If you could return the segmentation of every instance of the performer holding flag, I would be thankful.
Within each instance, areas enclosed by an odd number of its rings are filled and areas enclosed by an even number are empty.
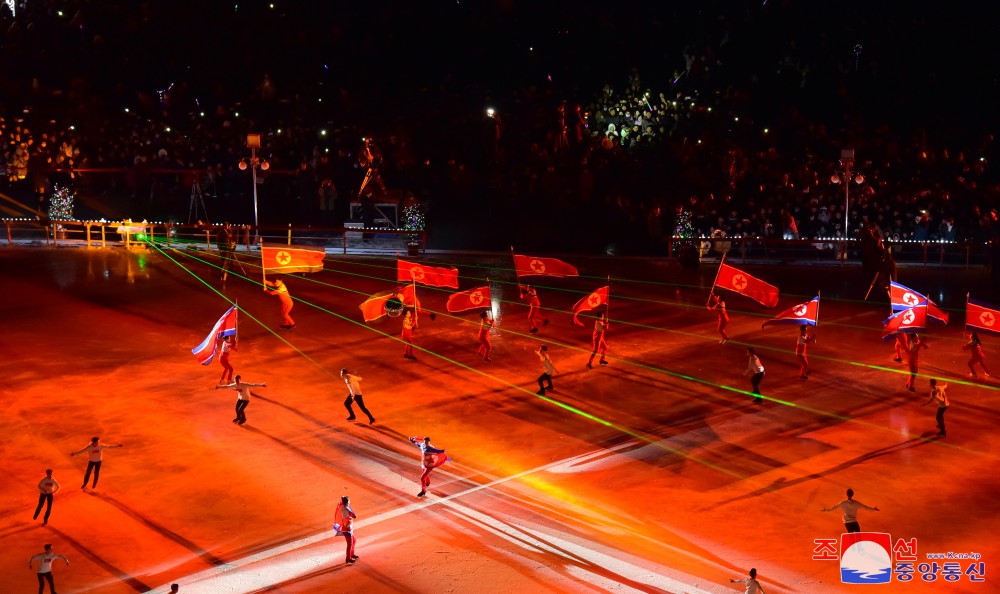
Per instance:
[[[521,278],[528,276],[544,276],[561,278],[571,276],[578,276],[578,272],[575,267],[563,261],[553,258],[546,258],[527,256],[515,254],[512,245],[511,250],[514,261],[516,275],[519,287],[520,299],[527,300],[529,307],[528,321],[530,333],[537,333],[538,327],[537,321],[540,304],[536,291],[531,285],[521,285]],[[550,321],[544,318],[541,325],[547,325]]]
[[[730,319],[726,310],[726,305],[723,297],[712,292],[709,297],[709,301],[706,308],[716,313],[718,321],[717,330],[721,338],[718,344],[723,345],[729,340],[726,328]]]
[[[220,339],[230,336],[235,336],[237,332],[238,305],[233,305],[227,312],[223,314],[213,327],[209,334],[202,343],[192,349],[192,353],[196,356],[197,360],[203,365],[209,365],[214,357]]]
[[[775,307],[778,302],[779,292],[778,288],[724,263],[725,256],[723,256],[716,278],[709,293],[713,295],[716,288],[727,289],[748,297],[767,307]]]
[[[573,308],[573,324],[580,326],[584,325],[579,319],[579,314],[585,311],[599,310],[598,317],[595,322],[592,337],[592,344],[593,350],[586,367],[591,370],[594,357],[600,352],[599,365],[608,365],[606,358],[607,345],[606,340],[606,332],[609,326],[610,284],[610,277],[608,277],[609,284],[596,290],[578,301]]]
[[[492,350],[492,346],[489,335],[495,325],[493,318],[489,316],[489,310],[484,310],[480,315],[481,320],[477,338],[479,343],[477,354],[481,355],[486,362],[491,362],[490,354]]]
[[[422,460],[421,464],[422,472],[420,478],[421,490],[416,497],[424,497],[431,483],[429,477],[432,470],[446,463],[449,459],[445,454],[445,450],[436,448],[432,446],[430,437],[425,437],[421,439],[417,437],[410,437],[408,440],[422,451]]]

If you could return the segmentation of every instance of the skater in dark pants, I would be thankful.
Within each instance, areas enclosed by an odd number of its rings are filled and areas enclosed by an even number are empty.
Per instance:
[[[760,395],[760,384],[765,374],[764,368],[754,350],[752,347],[747,349],[748,359],[748,366],[742,375],[751,377],[752,393],[756,395],[754,400],[754,404],[759,404],[763,401]]]
[[[537,380],[539,387],[538,395],[544,395],[546,390],[553,390],[552,378],[558,371],[554,366],[549,357],[547,346],[543,345],[535,351],[538,356],[543,368],[543,373],[539,376]]]
[[[101,443],[99,437],[93,437],[90,444],[78,451],[71,453],[72,457],[87,451],[89,455],[89,461],[81,489],[87,488],[86,487],[92,472],[94,477],[92,488],[96,488],[98,481],[102,463],[102,453],[103,449],[112,448],[119,448],[123,447],[123,443],[115,444],[105,444]]]
[[[341,370],[340,374],[349,390],[349,394],[343,403],[349,414],[347,421],[352,421],[356,419],[352,406],[353,401],[357,403],[360,409],[369,419],[369,424],[373,424],[376,420],[366,407],[361,393],[360,384],[363,378],[359,376],[348,373],[346,368]]]
[[[849,488],[846,492],[847,498],[839,503],[831,507],[820,510],[826,512],[837,510],[841,510],[845,527],[848,533],[862,532],[857,519],[857,513],[859,509],[865,509],[871,511],[879,511],[878,507],[870,507],[858,501],[853,499],[854,491]]]
[[[250,388],[255,387],[266,387],[266,383],[245,383],[241,381],[241,376],[236,374],[234,383],[216,386],[216,389],[222,389],[231,388],[237,392],[237,399],[235,407],[236,417],[232,421],[242,426],[247,420],[245,409],[249,404],[251,396]]]
[[[35,561],[38,561],[37,577],[38,581],[38,594],[43,594],[45,581],[49,583],[50,594],[56,594],[51,567],[53,562],[58,559],[62,559],[68,567],[70,561],[65,556],[52,552],[52,544],[44,544],[44,552],[33,556],[29,561],[29,570],[31,569]]]
[[[53,477],[53,469],[48,469],[45,471],[46,475],[39,483],[38,488],[40,492],[37,506],[32,518],[36,520],[44,504],[46,509],[43,519],[43,526],[47,525],[51,512],[54,494],[60,489],[60,485]]]
[[[938,434],[942,436],[946,435],[944,416],[947,409],[949,408],[950,404],[946,391],[948,384],[938,384],[935,379],[931,379],[930,384],[931,388],[930,397],[926,403],[925,401],[924,406],[930,403],[936,401],[938,406],[936,416],[937,425],[939,430]]]

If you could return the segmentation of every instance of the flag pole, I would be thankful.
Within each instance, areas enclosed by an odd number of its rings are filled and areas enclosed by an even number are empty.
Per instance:
[[[520,288],[520,279],[517,267],[515,254],[513,245],[511,245],[510,250],[512,257],[513,262],[514,260],[514,269],[518,287]]]
[[[266,267],[264,263],[264,248],[262,240],[260,240],[261,253],[262,263],[261,270],[262,268],[262,277],[263,283],[265,287],[267,286],[266,273]]]
[[[963,328],[963,337],[970,335],[966,332],[968,329],[968,309],[970,297],[971,292],[967,292],[966,299],[965,320],[966,320],[965,324]]]
[[[720,264],[718,270],[717,268],[717,273],[712,285],[709,296],[706,302],[706,308],[711,302],[711,297],[714,293],[714,289],[716,286],[718,277],[721,272],[721,267],[724,262],[726,255],[724,252],[720,260]]]
[[[414,329],[416,329],[418,325],[418,313],[419,309],[418,302],[416,294],[416,285],[415,278],[411,271],[411,278],[413,290],[414,308]]]
[[[817,290],[817,298],[816,319],[816,327],[818,327],[819,321],[819,308],[821,300],[821,291]]]

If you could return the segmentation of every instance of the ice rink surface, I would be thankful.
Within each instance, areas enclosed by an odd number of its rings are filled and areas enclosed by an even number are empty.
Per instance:
[[[578,278],[532,278],[550,323],[531,335],[509,255],[433,255],[416,261],[459,268],[461,290],[491,282],[497,322],[489,364],[475,354],[479,315],[446,313],[447,289],[417,287],[424,310],[415,337],[417,361],[404,359],[398,317],[364,324],[358,306],[368,295],[396,287],[394,257],[327,255],[323,272],[284,276],[294,299],[295,329],[279,329],[278,299],[261,291],[260,259],[240,251],[243,268],[222,284],[217,254],[198,251],[0,247],[2,337],[0,524],[0,592],[34,592],[37,582],[26,561],[48,543],[72,562],[53,567],[60,594],[163,592],[175,581],[183,594],[381,592],[500,594],[510,592],[738,592],[733,579],[755,566],[766,592],[995,592],[1000,493],[997,380],[969,378],[964,333],[965,295],[997,303],[982,269],[905,267],[897,280],[927,294],[951,314],[948,326],[930,321],[915,393],[905,390],[906,370],[879,336],[890,306],[884,294],[863,299],[869,283],[858,266],[729,263],[781,288],[780,303],[773,311],[727,291],[730,341],[720,346],[713,313],[704,308],[717,264],[686,270],[669,260],[565,257],[581,270]],[[840,501],[850,486],[858,500],[881,511],[860,511],[861,529],[888,534],[896,555],[915,557],[913,580],[861,586],[841,583],[839,541],[843,528],[840,513],[819,511]],[[221,365],[199,366],[191,352],[234,301],[240,306],[239,345],[231,360],[245,381],[257,383],[244,426],[232,424],[235,391],[217,389]],[[761,326],[763,320],[821,293],[818,341],[810,346],[811,378],[801,381],[793,352],[796,326]],[[572,305],[611,280],[608,366],[587,368],[593,317],[584,315],[585,328],[571,324]],[[409,436],[429,436],[452,460],[434,471],[428,497],[418,500],[419,454]],[[344,541],[331,531],[336,503],[346,493],[357,514],[357,564],[344,564]],[[80,490],[87,456],[70,457],[94,436],[125,447],[106,451],[98,488]],[[345,421],[343,367],[363,377],[364,400],[378,421]],[[938,437],[932,405],[926,407],[930,377],[949,383],[948,436]],[[61,485],[48,526],[31,519],[46,467]],[[751,403],[746,347],[755,346],[766,369],[761,406]],[[557,369],[554,390],[537,396],[540,365],[534,350],[545,344]],[[1000,339],[983,335],[987,361],[1000,370]],[[972,582],[977,563],[953,555],[977,554],[987,581]]]

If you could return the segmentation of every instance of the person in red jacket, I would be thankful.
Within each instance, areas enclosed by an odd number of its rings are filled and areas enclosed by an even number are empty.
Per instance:
[[[807,323],[800,326],[800,332],[796,340],[795,352],[796,357],[800,364],[800,379],[807,380],[811,372],[807,356],[807,345],[816,341],[815,335],[811,335],[807,333],[808,327]]]
[[[599,365],[608,365],[606,358],[607,345],[605,337],[609,325],[609,321],[606,312],[602,312],[596,319],[592,336],[592,342],[593,350],[586,366],[588,369],[592,369],[592,363],[595,356],[600,353]]]
[[[719,344],[725,344],[729,338],[726,330],[729,320],[725,302],[722,297],[712,293],[709,298],[709,302],[706,307],[711,311],[716,313],[718,320],[718,331],[721,337]]]
[[[491,361],[490,355],[492,350],[492,346],[489,335],[495,324],[493,319],[489,316],[487,311],[483,311],[480,315],[481,321],[477,338],[479,342],[479,346],[477,350],[477,354],[481,355],[487,363]]]
[[[415,360],[417,359],[413,354],[413,349],[412,342],[414,330],[418,327],[414,317],[409,310],[404,315],[401,337],[405,344],[404,353],[404,358]]]
[[[910,346],[908,356],[909,377],[907,381],[906,386],[909,391],[915,391],[915,383],[918,372],[920,350],[928,348],[925,340],[921,338],[918,334],[914,334],[909,343]]]
[[[359,557],[355,554],[356,538],[353,532],[353,521],[358,517],[350,506],[349,496],[344,495],[335,512],[335,529],[339,535],[344,536],[346,543],[346,563],[355,563]]]
[[[280,301],[281,307],[280,311],[283,321],[281,328],[289,329],[295,327],[296,323],[289,314],[295,304],[287,288],[281,279],[277,279],[273,281],[266,281],[264,291],[270,295],[277,295]]]
[[[233,379],[234,369],[230,361],[230,355],[231,351],[235,351],[237,347],[237,341],[235,335],[227,335],[223,338],[220,350],[221,352],[219,361],[223,369],[222,375],[219,382],[221,384],[228,383],[232,383]]]
[[[963,350],[970,350],[970,358],[968,362],[968,366],[970,370],[970,376],[974,378],[978,377],[976,372],[975,365],[979,365],[986,377],[991,377],[990,373],[986,365],[984,360],[981,342],[976,332],[972,332],[969,341],[963,346]]]
[[[430,437],[424,437],[422,440],[417,437],[410,437],[409,441],[419,448],[422,452],[422,473],[420,478],[421,490],[416,497],[425,497],[427,488],[430,486],[430,474],[433,469],[439,467],[450,459],[445,455],[445,450],[436,448],[432,446]]]
[[[528,320],[530,333],[536,333],[538,329],[538,325],[537,321],[539,317],[540,302],[537,295],[537,291],[531,286],[525,285],[520,287],[520,295],[521,299],[526,300],[529,306]],[[549,319],[542,319],[542,325],[548,325]]]

